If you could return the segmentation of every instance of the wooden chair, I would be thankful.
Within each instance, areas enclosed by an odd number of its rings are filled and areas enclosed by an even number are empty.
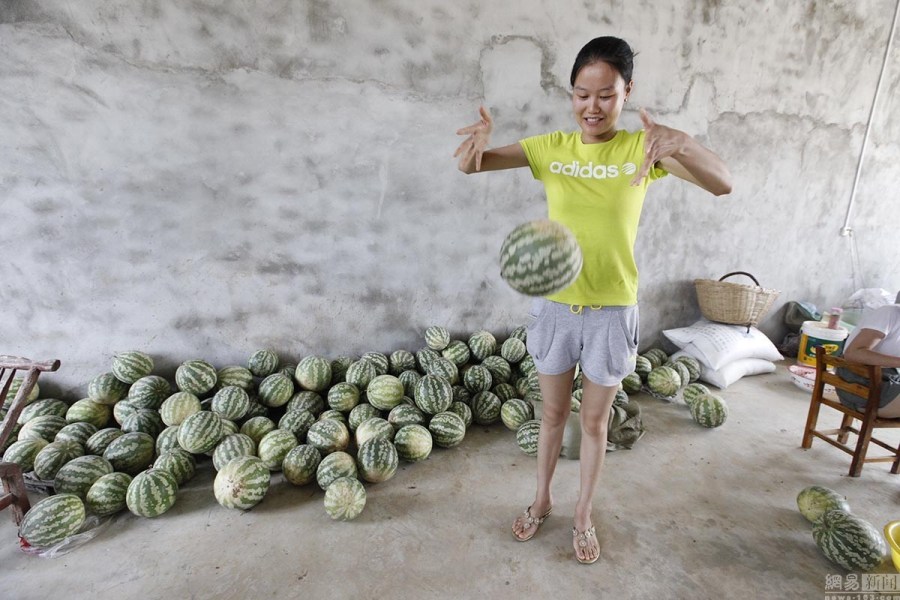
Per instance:
[[[19,357],[0,355],[0,406],[4,405],[17,370],[26,371],[25,377],[0,426],[0,447],[3,447],[11,435],[28,397],[35,385],[41,372],[48,371],[57,371],[61,361],[37,362]],[[30,507],[22,471],[18,464],[0,462],[0,511],[11,506],[14,522],[19,525]]]
[[[865,462],[892,462],[891,473],[896,474],[900,471],[900,447],[895,447],[873,437],[874,428],[900,428],[900,419],[886,419],[876,417],[881,393],[882,372],[880,367],[854,363],[826,353],[820,346],[816,350],[816,380],[810,403],[809,411],[802,443],[804,449],[810,449],[814,436],[824,440],[852,456],[849,475],[853,477],[859,476]],[[822,397],[826,383],[867,399],[864,409],[860,410],[844,405],[838,401]],[[844,415],[839,429],[815,430],[821,404],[840,411]],[[843,367],[871,382],[868,386],[846,382],[827,368]],[[867,457],[869,442],[877,444],[891,453],[887,456]],[[847,446],[849,432],[858,435],[855,447]],[[855,419],[861,422],[858,429],[852,426]]]

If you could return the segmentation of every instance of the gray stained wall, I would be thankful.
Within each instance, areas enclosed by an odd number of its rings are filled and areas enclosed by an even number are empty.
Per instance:
[[[473,122],[483,101],[495,114],[497,146],[553,129],[573,129],[567,80],[579,46],[596,35],[620,35],[636,47],[635,91],[621,125],[638,129],[637,107],[644,106],[663,123],[684,129],[723,156],[734,173],[734,193],[718,199],[670,177],[650,188],[636,248],[641,275],[642,349],[658,342],[662,329],[690,324],[699,314],[691,281],[746,269],[783,294],[761,328],[779,341],[783,301],[804,298],[828,307],[861,286],[897,289],[900,283],[896,185],[900,178],[900,49],[892,52],[852,221],[861,269],[853,276],[850,239],[839,237],[891,22],[894,0],[774,2],[649,0],[594,2],[434,2],[429,0],[85,2],[7,0],[0,5],[0,197],[4,218],[0,328],[1,352],[64,361],[56,380],[75,390],[106,369],[116,351],[139,349],[153,354],[164,371],[189,358],[203,357],[219,365],[242,363],[255,348],[273,347],[286,359],[422,347],[424,327],[443,323],[458,336],[483,327],[502,335],[525,320],[530,301],[509,289],[498,276],[497,255],[502,239],[515,224],[545,215],[543,190],[526,170],[465,177],[455,169],[456,129]]]

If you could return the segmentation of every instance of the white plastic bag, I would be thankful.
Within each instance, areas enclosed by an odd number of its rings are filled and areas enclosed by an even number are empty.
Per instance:
[[[78,533],[69,536],[64,539],[53,546],[40,548],[29,545],[20,539],[20,549],[27,554],[37,556],[44,558],[55,558],[67,554],[91,540],[104,530],[112,520],[112,517],[99,517],[92,515],[86,518]]]

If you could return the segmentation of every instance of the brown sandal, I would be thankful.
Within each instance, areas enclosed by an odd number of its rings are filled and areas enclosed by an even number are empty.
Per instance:
[[[552,512],[552,506],[542,515],[539,517],[534,517],[531,513],[531,507],[529,506],[524,512],[524,528],[526,532],[526,537],[519,537],[513,529],[513,536],[517,541],[524,542],[533,538],[544,521]]]
[[[573,527],[573,536],[577,542],[578,547],[582,549],[586,549],[590,543],[590,538],[596,539],[595,527],[592,525],[590,528],[583,532],[578,531],[577,528]],[[591,564],[595,562],[599,559],[599,546],[597,554],[593,559],[582,559],[576,551],[576,559],[583,564]]]

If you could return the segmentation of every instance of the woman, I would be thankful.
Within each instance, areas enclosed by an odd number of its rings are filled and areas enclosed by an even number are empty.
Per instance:
[[[529,167],[534,177],[544,183],[550,219],[563,223],[576,235],[584,255],[584,266],[577,280],[562,292],[535,301],[531,314],[537,319],[528,328],[527,346],[537,366],[543,402],[542,420],[538,443],[537,491],[533,503],[512,523],[513,534],[519,542],[531,539],[552,509],[551,480],[557,463],[570,404],[575,367],[580,361],[583,374],[580,459],[581,481],[574,521],[573,542],[577,561],[591,564],[599,558],[599,546],[591,518],[593,495],[605,455],[608,416],[619,382],[634,369],[638,341],[637,272],[632,252],[643,200],[649,184],[669,172],[716,195],[731,192],[730,173],[721,159],[683,132],[656,123],[642,110],[643,131],[631,132],[617,129],[617,121],[632,91],[633,51],[625,41],[614,37],[598,37],[584,46],[577,56],[571,73],[572,109],[580,130],[570,133],[558,132],[526,138],[515,144],[487,150],[493,125],[489,112],[481,106],[481,121],[456,132],[467,137],[456,151],[460,170],[467,173]]]
[[[881,396],[877,413],[878,418],[900,418],[900,304],[891,304],[866,312],[848,339],[842,356],[852,362],[882,367],[882,377]],[[841,403],[864,411],[867,400],[843,390],[837,390]],[[859,376],[844,368],[839,368],[837,374],[844,380],[869,386],[867,378]]]

